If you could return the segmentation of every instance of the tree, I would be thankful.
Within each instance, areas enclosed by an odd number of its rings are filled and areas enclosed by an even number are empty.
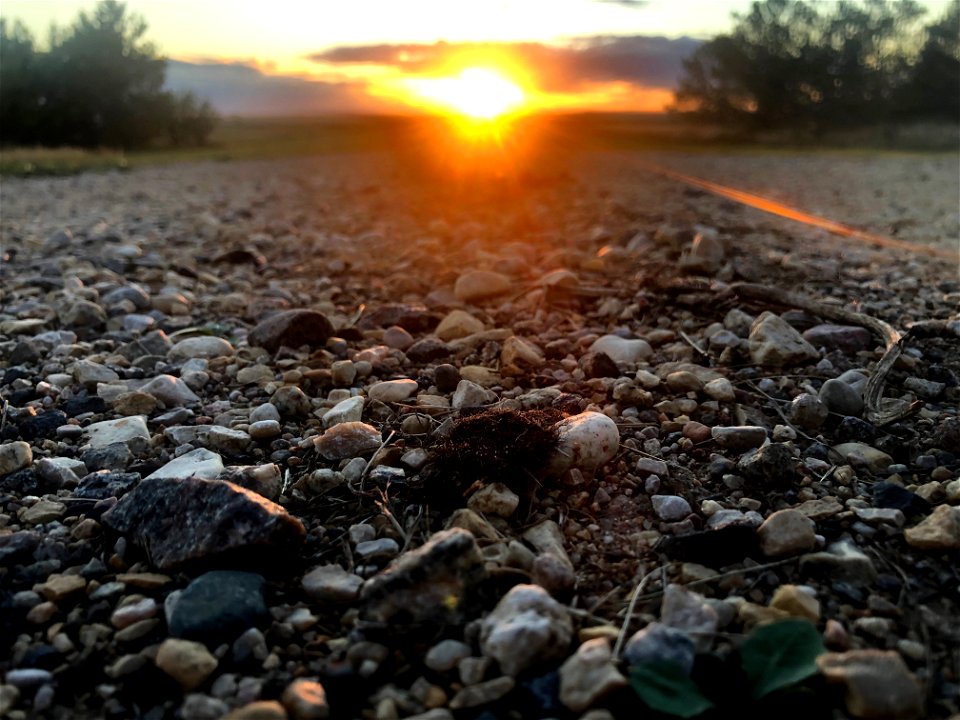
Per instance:
[[[125,6],[116,0],[101,0],[90,14],[83,12],[65,32],[52,27],[48,51],[38,53],[28,32],[18,22],[8,31],[5,24],[2,29],[2,99],[0,110],[5,142],[88,147],[141,147],[164,134],[179,142],[204,143],[214,127],[216,117],[210,106],[191,96],[175,96],[163,89],[167,62],[145,38],[147,28],[143,18],[128,13]]]
[[[924,30],[919,23],[925,10],[913,0],[841,0],[826,6],[795,0],[767,0],[753,3],[748,13],[734,16],[736,24],[732,32],[705,43],[684,63],[685,73],[677,93],[676,109],[690,109],[722,124],[750,129],[788,128],[818,131],[831,126],[879,123],[940,112],[945,115],[953,105],[938,98],[932,106],[930,102],[937,93],[957,101],[957,4],[943,20]]]
[[[899,97],[899,104],[903,112],[956,121],[960,116],[960,1],[951,4],[944,16],[926,28],[926,39],[912,72],[911,80]]]
[[[2,121],[4,133],[12,137],[22,138],[29,142],[30,132],[36,127],[41,100],[36,75],[37,69],[34,42],[29,32],[21,22],[14,22],[11,26],[6,20],[0,19],[0,117]]]

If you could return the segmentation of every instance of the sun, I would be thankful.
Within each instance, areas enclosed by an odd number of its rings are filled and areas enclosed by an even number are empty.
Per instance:
[[[424,78],[411,80],[410,84],[415,93],[432,104],[438,105],[451,112],[477,120],[492,120],[517,109],[524,103],[525,95],[520,87],[495,70],[483,67],[470,67],[463,70],[456,76],[443,78]]]

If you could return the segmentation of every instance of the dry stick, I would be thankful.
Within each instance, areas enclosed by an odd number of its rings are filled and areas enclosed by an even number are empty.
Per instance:
[[[618,659],[625,641],[631,619],[640,594],[644,589],[648,581],[660,574],[661,568],[656,568],[645,575],[644,575],[637,585],[631,597],[631,599],[613,651],[613,657]]]
[[[691,347],[701,355],[705,357],[709,357],[709,353],[705,350],[700,347],[696,342],[683,331],[681,330],[679,334],[683,340],[687,342]]]
[[[785,424],[797,433],[807,439],[816,443],[816,439],[805,433],[792,424],[777,404],[779,401],[763,391],[751,381],[747,381],[747,384],[754,390],[769,400],[770,400],[773,408]]]
[[[803,556],[795,557],[746,568],[741,568],[698,580],[695,580],[687,583],[679,584],[683,587],[689,588],[707,584],[718,580],[754,572],[775,568],[795,562]],[[635,599],[638,601],[646,601],[656,599],[663,595],[663,589]]]
[[[351,491],[355,494],[361,495],[364,494],[364,484],[372,463],[377,454],[383,450],[388,445],[395,435],[395,431],[391,431],[386,439],[382,442],[377,450],[372,454],[370,459],[367,462],[361,474],[360,481],[360,486],[359,490],[354,490],[352,486],[350,486]]]
[[[864,327],[880,336],[885,344],[885,352],[867,383],[864,393],[865,418],[876,425],[885,425],[905,417],[913,410],[910,406],[904,407],[904,401],[882,398],[887,376],[902,352],[904,340],[912,333],[903,336],[888,323],[861,313],[856,313],[815,301],[806,297],[767,286],[749,283],[738,283],[730,286],[730,290],[742,299],[797,308],[826,319]]]

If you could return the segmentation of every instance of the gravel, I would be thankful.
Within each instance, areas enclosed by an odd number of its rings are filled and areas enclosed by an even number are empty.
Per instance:
[[[830,651],[818,660],[822,677],[842,690],[819,699],[835,717],[948,717],[959,712],[956,558],[960,540],[960,337],[949,332],[913,337],[886,378],[884,398],[905,400],[912,412],[884,427],[863,410],[884,342],[862,328],[730,292],[737,282],[760,284],[875,317],[905,331],[912,321],[950,319],[960,296],[954,263],[841,241],[644,173],[630,155],[610,153],[564,168],[550,162],[522,176],[437,183],[385,160],[348,155],[290,161],[187,165],[57,178],[4,179],[0,308],[0,640],[0,711],[10,718],[423,717],[635,717],[643,708],[627,683],[631,663],[667,658],[698,679],[760,621],[791,616],[813,621]],[[958,236],[955,165],[940,156],[797,158],[663,154],[653,159],[884,233],[945,247]]]

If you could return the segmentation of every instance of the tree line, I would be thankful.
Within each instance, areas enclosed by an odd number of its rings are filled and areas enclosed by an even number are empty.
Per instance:
[[[139,148],[158,141],[178,145],[205,145],[218,119],[211,106],[189,93],[173,93],[164,89],[166,62],[145,38],[147,27],[143,19],[127,12],[125,5],[115,0],[103,0],[89,13],[81,12],[75,22],[64,30],[52,27],[46,49],[41,49],[23,23],[0,20],[0,121],[3,144],[88,147]]]
[[[912,0],[875,0],[817,3],[798,0],[769,0],[754,2],[749,12],[735,15],[734,31],[705,42],[685,63],[674,109],[693,112],[725,126],[750,130],[785,128],[818,132],[834,128],[927,120],[960,121],[960,0],[953,0],[943,16],[924,26],[925,9]]]

